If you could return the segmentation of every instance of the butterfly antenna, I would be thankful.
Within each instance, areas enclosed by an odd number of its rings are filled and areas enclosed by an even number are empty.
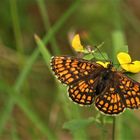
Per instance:
[[[105,61],[108,61],[105,56],[104,56],[100,50],[100,46],[101,48],[104,44],[104,42],[103,42],[97,46],[93,46],[95,47],[95,51],[93,53],[97,51],[99,52],[102,57],[103,57]]]
[[[103,41],[100,45],[96,46],[93,47],[95,47],[94,51],[91,47],[92,46],[87,45],[89,46],[86,46],[87,52],[93,55],[93,58],[95,58],[94,52],[95,53],[97,50],[101,55],[103,57],[106,61],[106,59],[102,53],[101,52],[99,48],[103,46],[104,42]]]

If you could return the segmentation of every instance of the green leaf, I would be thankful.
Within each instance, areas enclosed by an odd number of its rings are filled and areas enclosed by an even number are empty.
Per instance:
[[[109,60],[109,58],[107,54],[108,53],[103,52],[99,53],[101,52],[96,52],[94,53],[95,57],[96,60],[100,60],[104,61]]]
[[[89,60],[93,59],[93,54],[89,53],[90,54],[86,54],[84,57],[84,59]]]
[[[68,122],[64,123],[63,128],[66,129],[71,130],[69,131],[74,131],[85,128],[90,124],[96,121],[95,118],[92,117],[88,119],[75,119]]]
[[[95,53],[90,53],[85,55],[84,58],[84,59],[89,60],[93,59],[101,61],[105,61],[108,60],[109,62],[109,58],[107,54],[108,53],[103,52],[99,53],[101,52],[93,52]]]

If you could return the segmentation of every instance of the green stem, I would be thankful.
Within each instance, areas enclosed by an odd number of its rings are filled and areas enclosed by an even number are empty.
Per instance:
[[[41,14],[44,25],[46,31],[47,33],[49,29],[50,31],[51,27],[48,14],[47,8],[45,7],[46,3],[45,5],[45,0],[37,0],[38,6],[40,11],[40,15]],[[60,49],[58,47],[56,40],[54,36],[52,36],[52,39],[51,37],[50,41],[52,48],[53,54],[57,55],[60,54]]]
[[[115,140],[115,132],[116,128],[115,130],[116,126],[116,119],[113,115],[113,124],[112,128],[113,126],[112,131],[112,140]]]
[[[13,27],[14,34],[15,38],[16,44],[17,53],[19,57],[19,61],[22,68],[22,65],[24,61],[24,56],[23,58],[24,51],[23,47],[22,34],[20,28],[21,30],[18,16],[17,1],[18,0],[11,0],[9,1],[10,3],[11,15]]]

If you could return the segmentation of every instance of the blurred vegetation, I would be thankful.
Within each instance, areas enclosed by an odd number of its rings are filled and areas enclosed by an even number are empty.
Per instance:
[[[134,59],[140,59],[139,39],[140,37],[140,2],[136,0],[106,0],[108,1],[100,0],[77,0],[73,1],[69,0],[26,0],[22,1],[14,0],[6,0],[1,2],[0,7],[0,91],[0,140],[83,140],[114,140],[136,140],[140,139],[139,130],[140,132],[140,111],[127,110],[121,115],[116,117],[116,120],[112,117],[105,116],[96,111],[94,105],[87,107],[81,107],[70,102],[66,93],[67,89],[56,81],[50,69],[50,58],[54,55],[76,55],[71,48],[70,38],[74,33],[79,33],[85,44],[98,45],[104,41],[104,44],[101,50],[107,52],[110,58],[115,62],[116,60],[115,56],[118,51],[127,51],[126,45],[128,45],[130,53]],[[140,81],[139,74],[134,78]]]

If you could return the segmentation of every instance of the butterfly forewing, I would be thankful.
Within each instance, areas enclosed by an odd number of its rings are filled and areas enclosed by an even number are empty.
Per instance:
[[[92,73],[98,68],[98,69],[103,68],[101,65],[94,63],[89,62],[91,61],[87,61],[83,59],[71,57],[65,56],[61,56],[59,57],[53,57],[51,61],[51,65],[52,69],[57,77],[61,82],[65,84],[70,85],[80,80],[81,78],[86,77],[87,77]]]
[[[95,95],[95,90],[100,74],[100,70],[101,72],[103,68],[104,70],[104,67],[94,62],[88,61],[83,59],[70,57],[64,56],[60,57],[56,57],[52,58],[51,65],[53,70],[55,74],[61,82],[67,84],[65,85],[69,85],[68,91],[69,95],[70,98],[75,102],[82,105],[89,105],[93,102],[93,98]]]

